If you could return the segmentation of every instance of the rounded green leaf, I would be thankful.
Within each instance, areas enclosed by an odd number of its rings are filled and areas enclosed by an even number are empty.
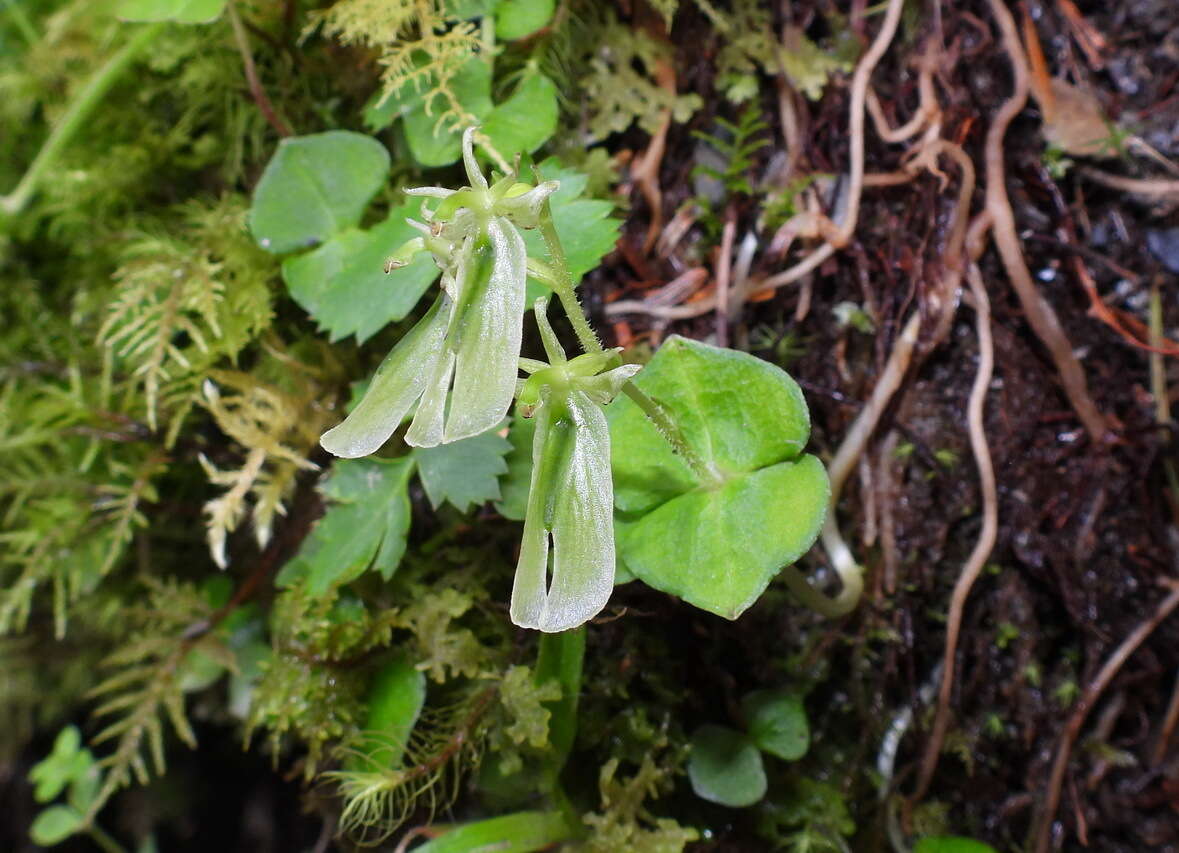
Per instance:
[[[810,432],[809,412],[798,384],[781,369],[753,356],[672,335],[635,380],[638,386],[667,410],[680,427],[686,439],[704,462],[724,477],[753,471],[800,456]],[[621,398],[608,409],[612,435],[618,449],[614,463],[617,508],[625,513],[643,512],[702,485],[684,461],[674,453],[655,427],[630,399]]]
[[[629,526],[620,541],[620,554],[630,570],[648,585],[679,597],[700,608],[732,620],[751,606],[782,567],[796,561],[815,541],[825,516],[830,487],[824,468],[816,458],[808,455],[797,462],[785,462],[728,480],[720,488],[695,490],[669,501]]]
[[[525,75],[514,92],[508,99],[494,108],[487,117],[481,130],[490,140],[500,154],[509,159],[518,153],[531,153],[547,141],[555,132],[558,118],[557,87],[550,78],[538,71]]]
[[[83,815],[73,808],[62,805],[56,805],[43,810],[35,819],[30,829],[30,837],[36,845],[47,847],[52,846],[61,842],[79,830],[83,820]]]
[[[515,40],[532,34],[549,23],[555,10],[555,0],[501,0],[495,8],[496,24],[496,37],[502,40]]]
[[[702,798],[718,804],[738,808],[753,805],[765,795],[767,784],[761,757],[756,747],[744,734],[728,728],[714,725],[706,725],[696,730],[691,739],[688,771],[693,791]]]
[[[116,14],[122,20],[136,22],[172,21],[180,23],[203,23],[210,22],[219,18],[228,0],[122,0],[117,7]]]
[[[920,840],[914,849],[914,853],[996,853],[996,849],[987,844],[971,839],[962,837],[943,836],[939,837],[927,837]]]
[[[609,405],[616,507],[628,523],[619,540],[619,552],[630,571],[647,584],[726,618],[735,619],[755,601],[782,567],[796,560],[815,542],[825,517],[830,484],[818,459],[801,453],[809,434],[809,413],[796,383],[779,368],[751,356],[673,336],[634,381],[678,423],[686,440],[711,475],[705,482],[676,454],[638,407],[625,397]]]
[[[364,209],[386,179],[390,162],[388,151],[374,138],[348,131],[331,131],[323,133],[284,139],[267,165],[255,190],[248,224],[259,245],[271,252],[281,253],[308,248],[359,222]]]
[[[760,749],[788,761],[797,760],[805,754],[809,745],[809,725],[801,697],[788,689],[755,691],[745,696],[742,703],[749,736]]]

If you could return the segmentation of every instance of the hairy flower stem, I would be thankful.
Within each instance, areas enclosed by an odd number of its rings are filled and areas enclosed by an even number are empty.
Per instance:
[[[586,318],[575,291],[575,285],[569,272],[564,251],[557,233],[547,201],[544,211],[539,220],[539,231],[549,253],[552,263],[553,280],[551,284],[573,328],[583,352],[588,353],[603,352],[602,345]]]
[[[164,23],[157,23],[140,29],[90,80],[53,129],[32,163],[13,192],[0,198],[0,213],[12,216],[18,214],[27,206],[43,177],[51,170],[63,149],[84,126],[104,96],[126,71],[139,53],[152,42],[164,27]]]
[[[630,381],[623,386],[623,391],[644,413],[652,422],[677,455],[681,456],[703,484],[709,487],[719,486],[723,481],[722,476],[701,458],[689,444],[678,425],[658,403]]]

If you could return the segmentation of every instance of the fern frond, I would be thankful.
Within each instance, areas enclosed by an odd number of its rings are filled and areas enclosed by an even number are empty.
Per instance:
[[[625,131],[633,122],[650,135],[656,132],[668,109],[674,121],[682,123],[704,104],[696,94],[678,95],[663,88],[654,79],[659,64],[670,60],[670,50],[643,33],[619,22],[609,11],[600,24],[593,27],[585,42],[591,46],[587,75],[583,81],[588,112],[588,135],[590,141],[599,141],[613,133]]]
[[[131,639],[106,658],[103,666],[115,671],[88,693],[91,698],[106,697],[91,713],[95,719],[108,718],[109,722],[91,741],[94,746],[115,741],[115,751],[99,760],[98,766],[105,770],[102,784],[87,816],[91,819],[115,792],[133,783],[146,784],[153,773],[160,776],[166,769],[164,717],[175,733],[189,748],[196,748],[196,738],[185,711],[184,694],[180,676],[183,663],[196,650],[232,667],[232,654],[211,632],[192,639],[191,626],[202,624],[211,614],[210,605],[192,585],[170,582],[148,581],[150,592],[147,606],[127,609],[135,626]]]
[[[242,522],[252,498],[255,535],[260,548],[269,541],[274,516],[285,512],[284,502],[293,491],[297,473],[302,470],[319,470],[306,457],[316,445],[330,415],[326,409],[315,404],[321,388],[314,378],[305,373],[294,391],[285,390],[238,371],[211,371],[205,386],[202,404],[212,415],[223,432],[248,450],[241,468],[231,471],[221,470],[202,455],[201,462],[211,482],[226,488],[226,492],[205,504],[209,548],[214,560],[222,569],[227,565],[226,538]],[[217,381],[235,393],[223,395]]]
[[[483,45],[477,23],[454,18],[449,4],[443,0],[342,0],[314,19],[313,28],[322,25],[325,32],[346,44],[357,44],[376,48],[382,52],[378,61],[382,68],[383,99],[410,92],[422,97],[428,115],[436,116],[436,128],[474,123],[452,86],[454,78],[468,61],[482,51]]]

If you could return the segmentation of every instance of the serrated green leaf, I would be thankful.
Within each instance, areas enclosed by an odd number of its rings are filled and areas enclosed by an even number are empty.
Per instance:
[[[203,23],[210,22],[220,17],[228,0],[122,0],[116,8],[116,14],[120,19],[131,22],[173,21],[179,23]]]
[[[354,762],[354,769],[370,772],[396,767],[401,763],[409,737],[424,705],[426,694],[426,676],[408,658],[399,658],[383,666],[372,679],[367,699],[367,716],[359,748],[364,754]]]
[[[752,805],[760,800],[766,792],[767,782],[761,756],[756,747],[745,735],[730,728],[714,725],[706,725],[696,730],[691,737],[688,772],[693,791],[703,799],[729,807],[740,808]]]
[[[509,471],[504,457],[512,448],[510,441],[498,434],[498,428],[459,441],[428,448],[417,448],[414,452],[421,482],[432,505],[437,509],[444,501],[448,501],[463,513],[472,505],[477,505],[500,498],[499,476]]]
[[[251,231],[260,246],[273,253],[282,253],[311,247],[358,223],[365,208],[386,179],[390,163],[389,153],[382,144],[369,136],[347,131],[331,131],[323,133],[284,139],[267,165],[255,190],[248,220]]]
[[[502,40],[515,40],[530,35],[548,24],[553,16],[556,4],[555,0],[502,0],[495,7],[496,27],[496,37]]]
[[[366,231],[351,229],[341,232],[313,251],[286,259],[282,266],[283,279],[296,302],[313,317],[333,342],[353,334],[362,343],[389,323],[401,320],[411,312],[423,294],[438,277],[439,269],[425,252],[405,266],[385,274],[385,261],[391,251],[418,234],[405,220],[417,214],[420,204],[412,200],[393,210],[385,221]]]
[[[305,540],[298,554],[284,566],[276,580],[283,588],[302,584],[311,596],[322,596],[335,587],[349,582],[371,568],[388,580],[397,568],[405,549],[411,510],[407,490],[414,463],[410,457],[395,459],[369,459],[337,462],[319,491],[333,502]]]
[[[998,853],[992,846],[972,839],[961,837],[943,836],[941,837],[927,837],[920,840],[914,849],[914,853]]]
[[[511,445],[511,449],[504,458],[507,470],[499,483],[501,498],[496,504],[497,511],[506,518],[521,521],[525,519],[532,467],[532,448],[536,425],[536,418],[525,418],[517,412],[513,414],[507,438]]]
[[[631,522],[619,542],[619,551],[629,570],[646,583],[726,618],[735,619],[755,601],[775,574],[806,551],[816,538],[825,515],[829,487],[825,471],[817,459],[800,454],[809,434],[809,414],[796,383],[780,369],[749,355],[676,337],[670,338],[634,381],[675,419],[688,443],[713,475],[705,482],[676,454],[634,402],[621,397],[607,409],[611,427],[616,508]]]
[[[524,76],[511,96],[505,101],[495,106],[487,116],[481,129],[502,156],[510,160],[516,154],[531,153],[547,141],[556,131],[558,116],[557,88],[551,79],[537,70]]]
[[[72,807],[61,805],[55,805],[44,810],[37,815],[29,831],[30,837],[36,845],[47,847],[54,846],[75,833],[82,827],[83,815]]]
[[[753,691],[742,699],[742,708],[747,724],[748,735],[760,749],[788,761],[797,760],[805,754],[809,746],[809,724],[801,697],[794,692],[784,689]]]
[[[404,115],[404,128],[410,151],[419,164],[428,167],[441,167],[457,162],[461,155],[462,128],[451,118],[444,118],[440,124],[439,117],[447,108],[444,97],[436,96],[429,101],[418,101]],[[451,79],[449,86],[465,112],[476,121],[482,120],[493,108],[491,97],[491,68],[489,63],[478,57],[473,57]]]

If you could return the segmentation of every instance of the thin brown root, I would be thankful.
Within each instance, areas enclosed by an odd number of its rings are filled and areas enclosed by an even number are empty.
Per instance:
[[[983,421],[983,409],[993,370],[994,359],[989,302],[978,266],[972,263],[967,276],[975,304],[977,336],[979,344],[979,362],[968,405],[968,421],[970,440],[978,471],[983,504],[983,523],[978,539],[954,587],[949,612],[941,683],[933,727],[920,768],[914,799],[919,800],[924,796],[935,771],[949,721],[956,651],[965,605],[971,590],[993,549],[997,533],[997,498],[995,476]]]
[[[729,294],[732,269],[732,258],[736,229],[735,211],[730,210],[723,228],[721,246],[714,276],[716,283],[716,344],[721,347],[728,347],[729,301]]]
[[[1089,167],[1081,167],[1080,173],[1094,182],[1110,188],[1149,198],[1158,198],[1179,199],[1179,180],[1155,179],[1136,179],[1124,177]]]
[[[1110,656],[1077,702],[1063,731],[1053,764],[1043,805],[1034,823],[1034,853],[1048,853],[1051,843],[1052,827],[1059,805],[1061,791],[1072,747],[1077,738],[1090,710],[1096,705],[1098,699],[1127,660],[1150,635],[1179,605],[1179,587],[1172,584],[1171,591],[1150,616],[1125,638]]]
[[[920,327],[920,313],[914,312],[901,332],[868,401],[847,432],[828,468],[831,490],[827,516],[821,534],[822,542],[833,568],[839,575],[842,585],[840,593],[828,601],[824,615],[843,615],[855,607],[862,591],[862,572],[839,529],[837,517],[837,506],[842,489],[851,471],[856,464],[876,426],[908,370],[918,338]]]
[[[1084,372],[1052,308],[1039,293],[1024,260],[1012,210],[1006,191],[1003,141],[1009,124],[1026,104],[1029,86],[1027,65],[1012,16],[1000,0],[990,0],[990,7],[1002,33],[1003,44],[1011,62],[1014,80],[1014,91],[999,110],[987,134],[985,152],[987,177],[986,206],[992,220],[992,233],[1006,271],[1032,329],[1049,351],[1060,375],[1066,396],[1094,444],[1103,444],[1107,439],[1110,426],[1089,393]]]

